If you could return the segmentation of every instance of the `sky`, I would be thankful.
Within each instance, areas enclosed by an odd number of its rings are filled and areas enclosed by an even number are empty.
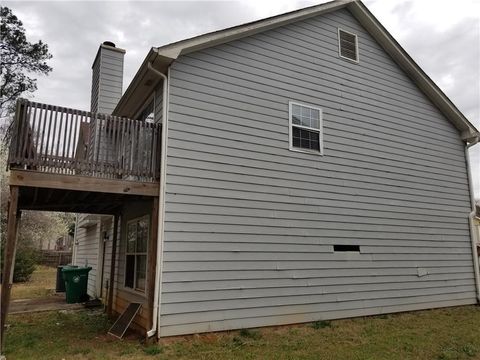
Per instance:
[[[99,44],[106,40],[113,41],[117,46],[127,50],[125,60],[124,91],[128,85],[150,48],[197,35],[248,22],[317,4],[326,1],[294,0],[244,0],[240,1],[124,1],[82,2],[60,1],[36,2],[22,1],[1,1],[4,5],[9,6],[24,23],[28,39],[32,41],[40,39],[47,43],[54,58],[49,62],[54,71],[47,77],[41,77],[38,81],[38,91],[33,95],[36,101],[88,110],[90,105],[91,66]],[[411,56],[436,83],[476,127],[480,130],[480,0],[457,0],[453,2],[444,0],[364,0],[365,4]],[[471,149],[470,156],[476,197],[480,199],[480,144]]]

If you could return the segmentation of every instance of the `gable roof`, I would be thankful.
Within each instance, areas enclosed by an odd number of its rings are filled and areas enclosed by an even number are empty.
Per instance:
[[[331,12],[345,7],[407,74],[421,90],[459,131],[464,142],[472,142],[480,137],[480,133],[431,79],[415,62],[366,7],[360,0],[336,0],[330,2],[305,8],[260,20],[194,37],[151,49],[117,106],[113,113],[133,117],[138,110],[138,106],[143,103],[151,90],[153,90],[156,78],[148,69],[149,62],[155,69],[165,74],[168,68],[179,56],[249,36],[292,23]],[[142,91],[136,91],[139,87]]]

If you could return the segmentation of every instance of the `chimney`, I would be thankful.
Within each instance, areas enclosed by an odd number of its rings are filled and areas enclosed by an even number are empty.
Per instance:
[[[122,95],[123,72],[124,58],[125,50],[116,47],[113,42],[105,41],[99,48],[92,67],[92,80],[91,103],[91,111],[100,113],[111,114],[115,108]]]

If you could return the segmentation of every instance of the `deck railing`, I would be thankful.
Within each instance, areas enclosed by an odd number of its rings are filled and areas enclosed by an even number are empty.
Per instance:
[[[17,104],[9,155],[9,167],[33,170],[42,172],[144,181],[157,181],[159,177],[161,125],[143,121],[38,103],[20,99]]]

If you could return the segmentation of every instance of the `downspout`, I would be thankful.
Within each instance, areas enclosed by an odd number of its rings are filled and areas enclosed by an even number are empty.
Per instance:
[[[163,88],[162,127],[161,150],[160,180],[159,195],[158,220],[157,243],[156,265],[153,309],[152,316],[152,328],[147,331],[147,337],[150,338],[156,334],[159,314],[159,303],[161,288],[162,262],[163,249],[164,207],[164,193],[166,178],[166,152],[167,148],[166,144],[167,140],[167,124],[168,120],[167,115],[168,100],[169,78],[152,66],[151,61],[148,64],[148,69],[163,79]],[[168,69],[168,76],[170,72]]]
[[[480,139],[478,135],[474,140],[465,146],[465,152],[467,171],[471,204],[472,211],[469,215],[469,221],[471,238],[472,254],[473,258],[474,274],[476,286],[477,294],[477,300],[480,304],[480,277],[479,256],[477,248],[477,244],[475,239],[476,235],[474,220],[476,213],[476,209],[474,197],[474,193],[472,177],[470,165],[469,154],[469,148],[479,143]]]
[[[76,259],[78,250],[77,247],[78,247],[77,242],[78,225],[79,221],[79,216],[80,215],[76,214],[75,219],[75,226],[73,242],[72,259],[71,263],[72,265],[76,264]]]

